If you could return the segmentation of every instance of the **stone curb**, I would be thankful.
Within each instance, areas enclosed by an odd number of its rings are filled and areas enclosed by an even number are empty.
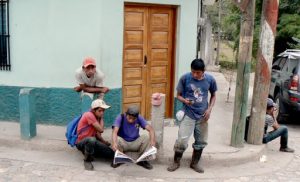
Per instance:
[[[229,166],[240,165],[249,162],[257,160],[264,154],[265,150],[265,145],[258,145],[260,146],[245,144],[244,148],[241,148],[235,151],[229,152],[206,152],[204,151],[202,156],[201,165],[209,167],[210,166]],[[42,139],[38,137],[34,138],[30,140],[23,140],[19,138],[15,137],[11,137],[8,139],[0,138],[0,142],[1,146],[4,146],[12,148],[21,148],[25,150],[34,150],[52,152],[61,151],[65,151],[67,156],[69,152],[73,152],[71,151],[77,152],[76,147],[72,148],[68,145],[66,140],[58,139]],[[159,151],[156,159],[154,163],[160,164],[164,164],[169,165],[173,160],[173,151],[172,153],[164,151]],[[186,166],[190,164],[192,153],[190,152],[185,152],[181,161],[181,165]]]

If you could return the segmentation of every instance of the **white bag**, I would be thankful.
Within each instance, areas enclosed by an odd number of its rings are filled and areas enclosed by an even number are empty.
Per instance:
[[[176,117],[177,121],[180,121],[178,122],[182,121],[185,115],[185,112],[183,110],[179,110],[176,114]]]

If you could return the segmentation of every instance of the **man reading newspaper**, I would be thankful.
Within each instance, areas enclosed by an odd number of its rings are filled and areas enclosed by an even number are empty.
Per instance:
[[[153,129],[141,115],[139,115],[139,109],[135,106],[129,106],[129,107],[125,114],[122,114],[117,117],[113,125],[112,140],[112,148],[117,154],[121,152],[138,152],[139,156],[143,154],[152,146],[154,147],[156,142],[155,139],[155,134]],[[142,160],[137,162],[137,164],[147,169],[152,169],[153,167],[148,161]],[[147,130],[149,132],[149,136],[147,135],[141,135],[140,137],[139,130],[140,127]],[[117,163],[113,162],[112,165],[113,168],[119,167],[121,163]]]

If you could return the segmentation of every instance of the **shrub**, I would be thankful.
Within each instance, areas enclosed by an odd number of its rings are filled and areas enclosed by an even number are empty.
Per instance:
[[[222,69],[233,70],[237,69],[237,65],[235,61],[220,61],[219,63]]]

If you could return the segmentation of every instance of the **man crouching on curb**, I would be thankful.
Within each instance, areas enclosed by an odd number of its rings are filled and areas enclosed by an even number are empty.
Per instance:
[[[117,117],[113,125],[112,140],[112,148],[114,151],[118,150],[122,152],[138,152],[139,156],[145,152],[151,146],[155,146],[156,141],[155,140],[155,134],[153,129],[142,116],[139,115],[139,109],[135,106],[130,106],[124,115],[121,114]],[[143,161],[136,163],[146,169],[151,169],[154,167],[147,161]],[[149,135],[141,135],[140,137],[139,131],[139,127],[141,127],[149,132],[150,138],[149,142]],[[112,167],[115,168],[120,166],[120,164],[113,164],[112,162]]]
[[[113,159],[114,155],[114,151],[109,147],[110,143],[104,140],[101,135],[104,130],[104,122],[103,118],[105,109],[107,109],[111,106],[106,105],[106,104],[102,99],[97,99],[92,102],[90,111],[84,113],[81,118],[78,124],[77,132],[78,134],[78,138],[76,142],[76,148],[82,152],[84,156],[84,165],[86,170],[93,170],[93,166],[91,162],[94,160],[94,157],[97,157]]]

